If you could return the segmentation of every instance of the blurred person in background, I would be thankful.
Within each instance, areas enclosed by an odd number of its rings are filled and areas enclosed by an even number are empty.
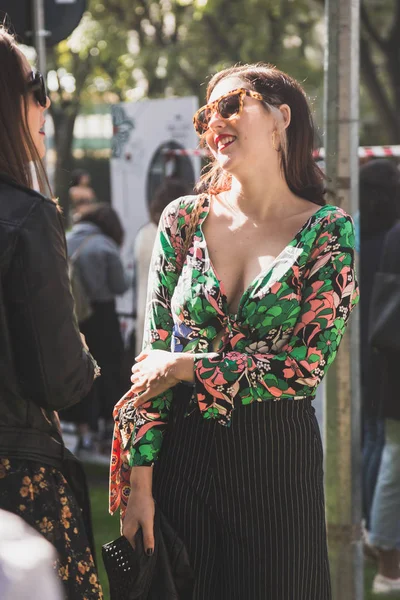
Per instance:
[[[1,26],[0,34],[0,338],[0,508],[17,514],[52,543],[57,551],[57,559],[54,566],[62,582],[64,595],[68,600],[101,599],[102,595],[92,555],[93,542],[86,482],[81,464],[65,449],[61,435],[57,411],[79,402],[89,391],[98,372],[98,368],[80,334],[74,313],[74,304],[70,289],[65,238],[57,203],[43,194],[49,189],[42,161],[45,154],[44,114],[50,104],[42,75],[33,71],[11,35]],[[39,192],[33,189],[36,181]]]
[[[398,219],[400,198],[399,191],[400,173],[395,164],[387,159],[375,159],[363,165],[360,169],[359,181],[360,215],[356,221],[359,225],[360,275],[360,343],[362,411],[363,429],[363,511],[367,533],[370,527],[370,515],[384,442],[384,421],[382,412],[381,363],[382,359],[369,344],[369,324],[370,304],[375,274],[379,268],[386,236],[388,232]],[[367,554],[372,552],[367,542],[365,548]]]
[[[90,174],[86,171],[82,169],[76,169],[71,174],[71,178],[69,190],[70,214],[70,218],[72,222],[76,220],[77,216],[88,206],[96,202],[96,196],[91,184]]]
[[[134,248],[136,299],[136,329],[135,344],[136,356],[140,353],[142,346],[146,305],[146,301],[148,280],[152,252],[156,236],[158,224],[163,211],[168,204],[179,197],[184,196],[190,192],[189,186],[179,179],[173,178],[166,178],[164,182],[159,186],[150,202],[149,210],[150,214],[150,221],[140,229],[135,239]]]
[[[98,430],[98,419],[105,421],[104,443],[110,445],[112,430],[112,415],[113,407],[121,394],[121,367],[124,349],[120,326],[115,304],[116,296],[123,294],[128,288],[128,282],[120,256],[120,250],[124,234],[120,220],[114,209],[108,203],[98,203],[85,207],[77,217],[77,221],[67,235],[68,254],[70,259],[78,249],[78,254],[75,263],[92,308],[92,315],[87,319],[79,324],[95,359],[101,365],[102,375],[95,383],[89,394],[80,405],[62,413],[61,419],[78,423],[80,435],[80,449],[82,458],[98,450],[94,435]]]
[[[400,358],[399,329],[394,323],[400,324],[400,302],[398,298],[400,283],[400,223],[398,220],[386,235],[379,268],[379,276],[374,283],[373,295],[374,301],[371,305],[371,327],[378,322],[382,322],[382,317],[389,309],[391,313],[389,331],[394,340],[373,337],[372,342],[378,346],[373,355],[375,364],[370,363],[370,367],[379,381],[379,401],[380,407],[379,418],[384,421],[384,445],[371,510],[370,519],[369,544],[378,554],[378,572],[373,581],[373,593],[385,595],[395,592],[400,593],[400,402],[398,381]],[[399,181],[399,172],[395,173],[393,165],[393,171],[385,170],[387,184],[391,183],[398,193],[393,188],[393,195],[398,201]],[[380,199],[380,210],[385,211],[383,200],[384,195],[381,190]],[[378,296],[382,299],[377,305],[375,286],[379,286]]]

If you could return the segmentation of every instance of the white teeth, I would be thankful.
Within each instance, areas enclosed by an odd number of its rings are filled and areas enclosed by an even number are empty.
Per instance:
[[[220,148],[230,143],[236,139],[235,136],[225,136],[223,139],[219,140],[218,144],[218,148]]]

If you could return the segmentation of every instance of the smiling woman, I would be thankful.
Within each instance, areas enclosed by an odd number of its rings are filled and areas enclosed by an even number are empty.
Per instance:
[[[318,386],[335,357],[350,315],[359,298],[354,266],[354,231],[351,219],[342,209],[325,204],[322,174],[313,160],[313,126],[305,94],[296,80],[267,64],[237,66],[216,74],[209,82],[206,105],[194,115],[194,127],[212,155],[211,168],[199,181],[203,194],[176,199],[163,212],[153,253],[144,346],[132,370],[132,387],[114,410],[116,424],[111,483],[111,511],[122,508],[123,533],[131,542],[140,526],[148,553],[154,549],[153,521],[154,501],[186,544],[197,576],[193,600],[331,600],[325,526],[322,445],[312,403]]]
[[[198,111],[194,118],[194,124],[204,146],[209,145],[210,131],[210,121],[213,113],[218,112],[222,118],[229,118],[234,124],[243,107],[243,92],[241,96],[241,102],[236,111],[232,100],[241,90],[233,90],[215,101],[214,99],[221,90],[230,88],[232,82],[237,81],[238,87],[245,83],[245,94],[262,101],[265,111],[272,116],[275,127],[271,133],[272,149],[279,154],[279,162],[289,187],[294,193],[318,204],[323,204],[323,175],[313,158],[314,130],[312,118],[305,94],[298,82],[282,71],[263,65],[252,65],[227,69],[216,74],[209,83],[207,93],[207,100],[214,100]],[[209,186],[210,190],[221,191],[229,189],[231,180],[230,172],[224,172],[215,156],[208,166],[201,180],[202,187]],[[224,116],[218,111],[221,105],[228,104],[229,117]],[[264,164],[267,162],[265,152],[258,156]],[[207,125],[199,124],[203,119]]]

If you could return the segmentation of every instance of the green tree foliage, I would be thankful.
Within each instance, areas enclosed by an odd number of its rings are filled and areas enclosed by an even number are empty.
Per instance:
[[[213,73],[221,68],[240,62],[269,62],[289,71],[312,89],[320,85],[322,74],[322,51],[319,27],[321,22],[322,10],[318,3],[311,0],[245,0],[188,0],[139,0],[132,6],[131,0],[101,0],[109,14],[113,14],[136,34],[138,52],[134,60],[143,71],[148,82],[148,92],[151,96],[169,93],[181,94],[188,93],[199,94],[199,86]]]
[[[50,112],[54,122],[55,130],[54,140],[57,156],[55,176],[55,189],[65,209],[67,202],[65,192],[68,184],[72,163],[72,150],[73,134],[76,117],[86,106],[90,106],[97,102],[114,102],[122,100],[127,89],[132,88],[134,82],[132,72],[133,61],[128,52],[128,31],[120,28],[113,15],[106,15],[103,6],[94,4],[98,11],[98,19],[95,11],[85,13],[78,27],[69,38],[58,44],[48,56],[48,85],[52,102]]]
[[[377,141],[389,143],[400,143],[400,115],[399,111],[400,101],[400,0],[362,0],[361,12],[360,60],[362,77],[380,123],[380,137]]]
[[[321,86],[323,54],[321,35],[321,20],[323,12],[318,2],[311,0],[195,0],[90,0],[88,8],[79,26],[68,39],[59,44],[49,58],[49,79],[52,102],[51,112],[55,123],[55,142],[57,154],[56,179],[56,193],[65,199],[65,190],[72,162],[72,144],[75,119],[82,108],[96,102],[112,102],[150,97],[195,94],[204,100],[205,90],[203,84],[213,73],[222,68],[240,62],[269,62],[288,72],[303,82],[307,91],[313,93]]]
[[[360,60],[361,82],[360,88],[361,126],[360,135],[362,144],[400,144],[400,115],[398,109],[400,102],[400,0],[360,0]],[[326,0],[319,0],[322,9]]]

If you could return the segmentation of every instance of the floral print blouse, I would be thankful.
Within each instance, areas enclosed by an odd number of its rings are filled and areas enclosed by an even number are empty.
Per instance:
[[[149,291],[144,346],[176,352],[190,352],[195,354],[195,382],[191,410],[200,410],[205,419],[215,419],[223,425],[229,425],[234,407],[260,401],[287,399],[298,400],[315,396],[317,386],[335,357],[351,311],[359,299],[354,269],[354,230],[352,220],[342,209],[329,205],[321,207],[303,226],[267,269],[260,273],[243,293],[236,314],[230,314],[224,287],[211,263],[202,226],[209,212],[210,201],[208,197],[187,196],[173,201],[163,213],[153,254]],[[173,396],[172,388],[136,410],[132,407],[130,391],[118,403],[114,412],[117,433],[130,466],[152,465],[159,454]],[[190,222],[190,215],[200,200],[202,204],[199,220],[185,257],[183,249]],[[219,340],[217,349],[213,348],[214,339]]]

